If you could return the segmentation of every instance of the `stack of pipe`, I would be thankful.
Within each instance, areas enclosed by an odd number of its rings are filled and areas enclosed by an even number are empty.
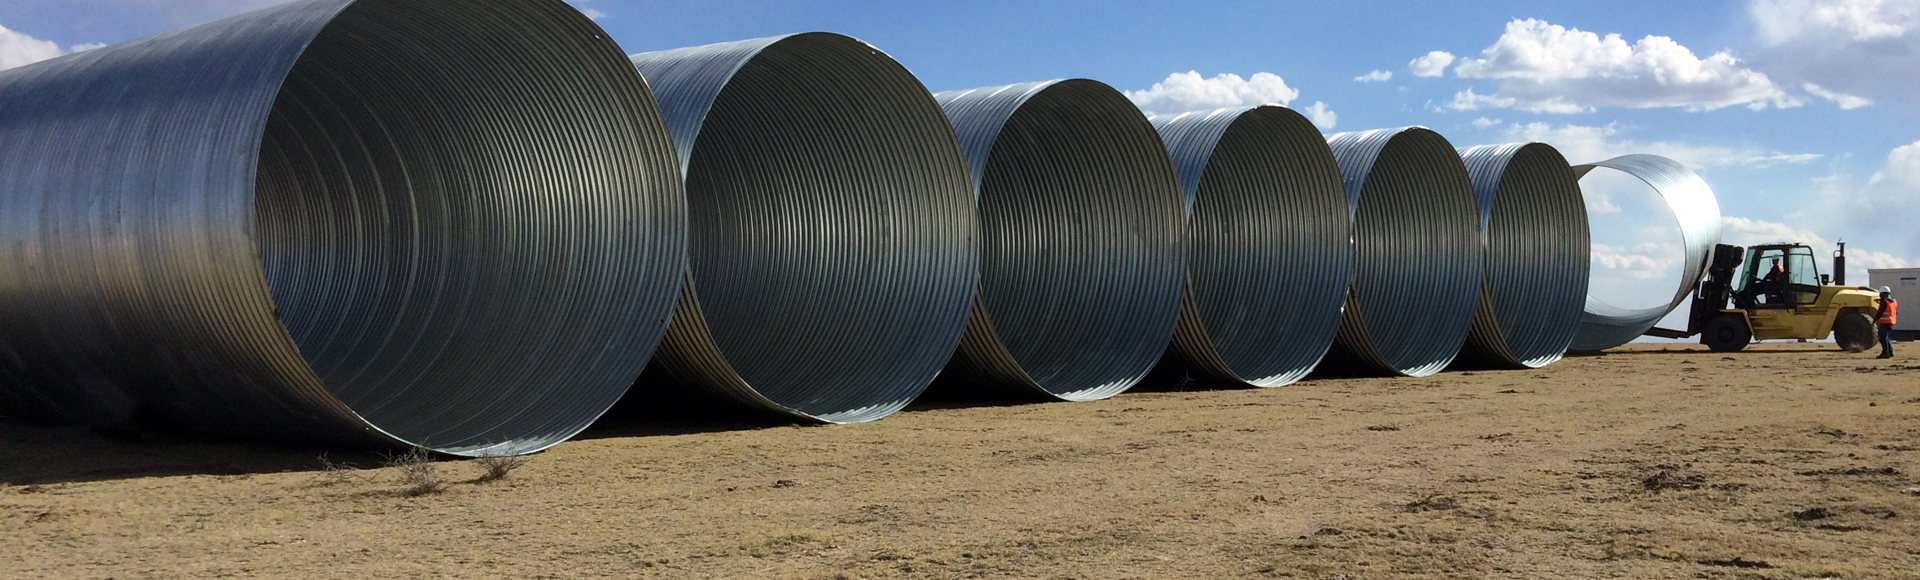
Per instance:
[[[1672,308],[1627,313],[1582,301],[1590,242],[1577,179],[1598,167],[1645,179],[1672,204],[1687,236],[1689,287],[1718,237],[1718,210],[1704,181],[1668,159],[1635,155],[1574,168],[1543,143],[1455,148],[1435,131],[1417,127],[1321,135],[1304,116],[1277,105],[1146,116],[1114,88],[1083,78],[934,93],[879,49],[840,34],[807,33],[629,55],[562,0],[304,0],[210,24],[0,72],[0,294],[0,417],[125,428],[151,422],[237,436],[484,456],[536,452],[581,432],[620,398],[652,360],[684,387],[733,399],[742,410],[809,422],[868,422],[901,410],[942,374],[963,391],[1075,401],[1109,398],[1138,384],[1164,358],[1210,384],[1275,388],[1322,368],[1379,375],[1429,376],[1455,363],[1507,368],[1539,368],[1573,348],[1606,348],[1638,335]]]

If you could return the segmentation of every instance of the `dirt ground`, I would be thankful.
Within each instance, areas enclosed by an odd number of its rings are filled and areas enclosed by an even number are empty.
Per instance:
[[[831,427],[760,426],[711,421],[613,420],[489,483],[476,483],[482,467],[464,460],[433,464],[452,483],[441,493],[408,497],[398,468],[323,471],[318,450],[160,435],[130,437],[0,426],[0,576],[16,578],[274,577],[1317,578],[1920,578],[1920,429],[1920,355],[1880,361],[1815,344],[1781,344],[1727,357],[1686,345],[1635,345],[1603,356],[1575,357],[1540,371],[1450,372],[1426,379],[1321,379],[1273,390],[1171,390],[1129,393],[1105,402],[1003,406],[926,405],[877,423]],[[334,452],[328,461],[377,467],[380,457]]]

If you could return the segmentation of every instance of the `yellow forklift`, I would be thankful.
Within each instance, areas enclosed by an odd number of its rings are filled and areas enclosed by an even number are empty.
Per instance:
[[[1647,335],[1679,339],[1700,335],[1700,341],[1716,352],[1737,352],[1755,340],[1799,339],[1818,340],[1832,336],[1839,347],[1850,354],[1878,346],[1874,315],[1880,305],[1877,290],[1845,285],[1845,250],[1843,242],[1834,257],[1835,280],[1819,273],[1812,248],[1798,244],[1773,244],[1742,248],[1737,246],[1717,245],[1707,275],[1694,294],[1687,331],[1654,328]]]

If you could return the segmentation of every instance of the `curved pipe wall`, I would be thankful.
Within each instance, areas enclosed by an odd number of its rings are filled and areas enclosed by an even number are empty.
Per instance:
[[[207,431],[374,446],[418,445],[446,453],[477,455],[536,451],[577,434],[621,396],[659,340],[683,264],[684,207],[666,130],[644,84],[598,27],[559,0],[309,0],[0,73],[0,245],[0,380],[0,407],[37,419],[102,424],[151,415]]]
[[[1352,271],[1353,247],[1340,171],[1319,130],[1302,115],[1277,105],[1156,116],[1151,119],[1175,161],[1186,207],[1188,256],[1180,316],[1171,351],[1188,366],[1213,381],[1252,387],[1275,387],[1298,381],[1317,365],[1334,340]]]
[[[1564,157],[1552,147],[1538,142],[1473,147],[1460,151],[1474,188],[1485,257],[1485,276],[1463,360],[1485,366],[1512,368],[1540,368],[1562,358],[1578,327],[1589,279],[1590,242],[1588,218],[1578,182]]]
[[[963,331],[978,272],[974,214],[960,149],[939,107],[915,77],[884,54],[863,42],[835,34],[809,33],[639,54],[630,59],[650,81],[668,121],[685,171],[691,233],[686,287],[659,357],[665,367],[683,380],[777,414],[828,423],[877,420],[900,409],[920,394],[943,367]]]
[[[1645,309],[1627,309],[1614,306],[1588,296],[1579,328],[1569,349],[1577,351],[1597,351],[1622,345],[1638,338],[1687,300],[1704,275],[1715,247],[1720,243],[1722,230],[1721,213],[1713,192],[1704,180],[1680,163],[1661,156],[1635,154],[1572,167],[1577,180],[1598,168],[1617,170],[1637,178],[1655,190],[1667,204],[1680,228],[1685,256],[1680,284],[1669,304]]]
[[[1176,323],[1183,276],[1183,212],[1176,172],[1153,126],[1125,96],[1106,85],[1090,80],[1057,80],[936,94],[960,138],[971,174],[980,217],[982,263],[979,294],[954,363],[964,374],[1015,390],[1061,400],[1095,400],[1121,393],[1142,379],[1166,349]]]
[[[1329,361],[1347,369],[1410,376],[1427,376],[1443,370],[1457,355],[1467,337],[1481,288],[1483,262],[1473,189],[1459,153],[1438,133],[1419,127],[1334,134],[1326,138],[1340,166],[1353,227],[1356,256],[1353,283]]]

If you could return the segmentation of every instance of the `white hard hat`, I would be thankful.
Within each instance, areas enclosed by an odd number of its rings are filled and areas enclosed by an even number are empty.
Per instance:
[[[1887,286],[1883,286],[1878,290],[1883,294],[1891,294],[1892,292],[1891,288]]]

